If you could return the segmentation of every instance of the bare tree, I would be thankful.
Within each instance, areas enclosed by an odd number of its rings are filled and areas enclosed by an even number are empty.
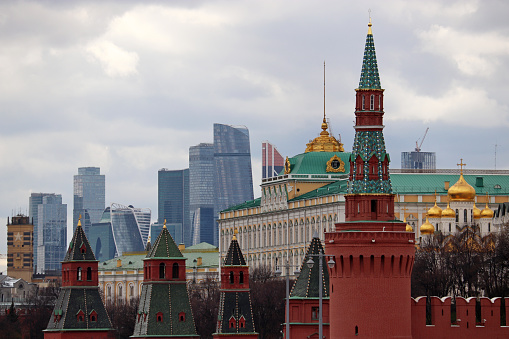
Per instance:
[[[201,338],[211,338],[216,329],[216,325],[218,314],[219,302],[220,294],[218,281],[212,278],[208,277],[206,279],[197,283],[192,283],[188,286],[192,310],[195,321],[197,333],[199,334]]]

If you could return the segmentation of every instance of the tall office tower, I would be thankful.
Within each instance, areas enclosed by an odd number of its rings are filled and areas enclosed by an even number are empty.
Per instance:
[[[59,194],[47,194],[42,197],[42,203],[37,206],[37,245],[36,243],[37,261],[36,273],[40,274],[59,275],[61,270],[61,262],[64,258],[66,252],[67,234],[67,204],[62,204],[62,196]]]
[[[177,170],[169,170],[164,168],[158,171],[158,225],[163,225],[165,220],[167,227],[176,243],[184,242],[187,246],[191,245],[191,236],[189,212],[189,169]]]
[[[14,278],[21,278],[28,282],[32,282],[33,268],[33,225],[29,222],[29,217],[22,215],[12,216],[11,222],[7,221],[7,275]]]
[[[253,200],[253,190],[251,160],[250,150],[249,131],[245,126],[234,126],[215,123],[214,126],[214,144],[215,178],[216,182],[215,189],[215,211],[219,212],[229,207],[246,201]],[[214,228],[214,245],[218,246],[218,230],[216,225]]]
[[[214,159],[214,145],[209,143],[200,143],[200,144],[189,148],[189,206],[190,213],[192,246],[201,242],[214,243],[214,228],[215,224],[214,201],[214,184],[215,180]]]
[[[436,156],[435,152],[429,152],[414,151],[410,152],[401,152],[401,169],[430,169],[432,170],[436,169]]]
[[[283,169],[285,160],[278,151],[276,147],[267,141],[263,141],[262,144],[262,179],[270,178],[277,176]]]
[[[144,251],[145,245],[143,238],[143,233],[146,233],[146,237],[148,237],[147,227],[150,228],[150,217],[151,213],[149,208],[142,209],[131,206],[124,206],[119,204],[113,203],[110,208],[111,225],[113,237],[115,244],[116,252],[116,256],[120,256],[127,252],[137,252]]]
[[[98,223],[105,208],[105,176],[100,174],[100,167],[83,167],[78,169],[78,175],[74,175],[74,197],[73,220],[73,230],[75,230],[80,214],[81,216],[81,221],[85,233],[87,233],[89,228],[92,223]]]
[[[29,217],[33,224],[33,247],[34,245],[33,252],[33,263],[34,273],[37,272],[37,252],[38,236],[37,238],[38,232],[38,206],[42,203],[44,195],[51,195],[48,193],[32,193],[29,199]]]

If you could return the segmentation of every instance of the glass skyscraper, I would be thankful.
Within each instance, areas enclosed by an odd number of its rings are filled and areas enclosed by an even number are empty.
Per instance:
[[[116,250],[116,256],[120,256],[127,252],[135,252],[144,251],[145,247],[142,233],[146,232],[146,236],[148,239],[148,233],[147,228],[150,228],[150,217],[151,213],[149,209],[134,208],[133,206],[124,206],[119,204],[113,203],[110,207],[111,227]]]
[[[30,211],[34,221],[34,261],[37,264],[35,270],[37,274],[60,274],[61,268],[61,262],[64,258],[67,248],[67,205],[62,203],[62,196],[59,194],[35,193],[30,196]],[[37,229],[35,229],[35,224],[37,224]]]
[[[233,205],[254,199],[253,190],[249,132],[246,126],[234,126],[216,123],[214,126],[214,151],[215,173],[215,211],[219,212]],[[218,236],[217,225],[214,228],[214,245],[218,246]]]
[[[189,169],[179,170],[174,170],[162,169],[158,171],[158,225],[162,225],[166,219],[167,227],[175,242],[178,244],[183,242],[187,246],[191,246],[191,234],[189,208]],[[172,228],[168,227],[171,223]]]
[[[97,223],[93,223],[90,227],[88,232],[87,237],[94,253],[96,260],[103,261],[111,259],[115,257],[116,249],[113,234],[111,222],[111,218],[110,207],[106,207],[103,213],[101,220]]]
[[[203,242],[214,244],[214,229],[216,224],[214,211],[215,195],[214,187],[215,177],[214,145],[209,143],[201,143],[189,148],[189,200],[192,235],[192,244],[194,245]]]
[[[88,232],[89,228],[92,223],[98,223],[105,208],[105,176],[100,174],[100,167],[82,167],[78,169],[78,175],[74,175],[74,197],[73,220],[73,230],[75,230],[80,214],[81,216],[81,223],[86,235]]]

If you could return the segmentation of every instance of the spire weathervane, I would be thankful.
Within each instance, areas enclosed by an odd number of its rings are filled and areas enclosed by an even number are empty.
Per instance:
[[[325,111],[325,94],[326,96],[325,87],[325,82],[326,84],[325,75],[325,59],[324,62],[324,122],[326,121],[325,118],[326,120]]]
[[[369,20],[368,27],[368,35],[372,35],[372,31],[371,26],[372,26],[371,17],[371,9],[368,9]]]

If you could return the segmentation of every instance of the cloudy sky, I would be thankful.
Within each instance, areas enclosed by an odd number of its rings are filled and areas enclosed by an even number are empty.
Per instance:
[[[385,134],[388,151],[392,154],[392,168],[400,168],[400,152],[413,150],[415,143],[429,126],[422,150],[437,152],[437,168],[454,168],[461,157],[470,168],[495,168],[495,144],[497,144],[496,169],[509,169],[509,98],[509,26],[507,22],[508,1],[329,1],[181,1],[2,1],[0,5],[0,232],[0,253],[6,254],[6,218],[20,212],[27,213],[30,192],[59,192],[68,207],[69,228],[72,220],[72,182],[79,166],[99,166],[106,177],[106,201],[151,208],[153,216],[157,215],[157,172],[159,168],[180,169],[188,167],[188,147],[203,142],[212,142],[212,123],[246,125],[250,130],[255,196],[261,176],[261,141],[270,140],[284,156],[302,153],[307,142],[319,134],[323,109],[323,62],[326,61],[326,110],[334,135],[340,134],[346,150],[352,149],[355,90],[358,85],[370,8],[382,86],[385,90]]]

